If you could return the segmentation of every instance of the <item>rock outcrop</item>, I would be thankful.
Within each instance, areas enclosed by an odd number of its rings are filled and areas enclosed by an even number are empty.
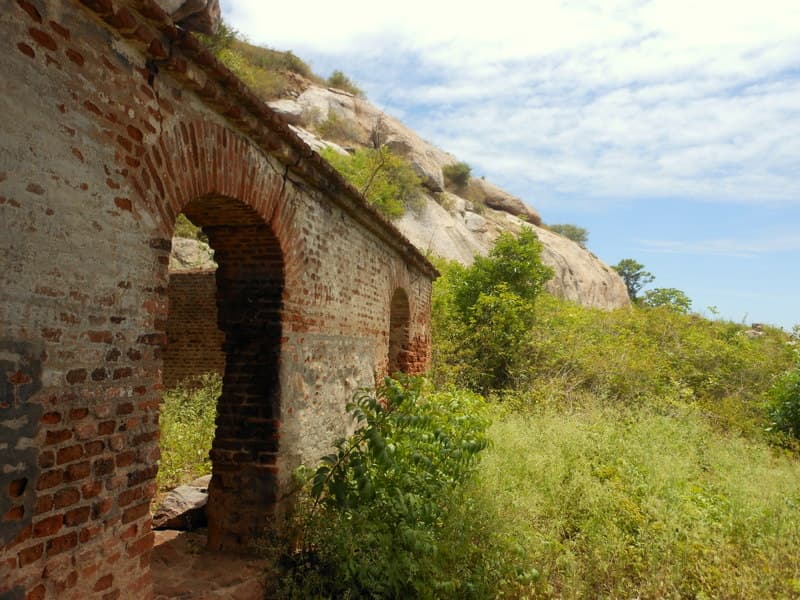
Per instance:
[[[157,4],[180,26],[190,31],[211,35],[217,31],[221,18],[219,0],[156,0]]]
[[[395,224],[419,249],[470,265],[476,254],[485,254],[503,231],[518,232],[522,226],[533,227],[543,245],[542,260],[554,269],[555,275],[547,287],[551,293],[587,306],[610,309],[628,306],[630,302],[624,284],[618,274],[583,247],[542,227],[542,218],[538,212],[519,198],[481,178],[473,178],[458,190],[446,184],[441,169],[458,161],[455,157],[424,140],[400,121],[385,114],[366,100],[348,92],[306,82],[302,91],[270,103],[271,107],[282,115],[309,146],[317,151],[328,146],[341,153],[359,146],[377,147],[384,144],[406,159],[421,179],[426,189],[425,202],[417,212],[408,212]],[[341,137],[332,141],[315,135],[315,131],[327,131],[336,123]]]
[[[419,212],[409,211],[396,222],[399,229],[420,249],[466,264],[472,264],[475,255],[487,253],[499,235],[506,231],[519,232],[522,227],[532,227],[542,243],[542,261],[554,269],[554,276],[546,288],[553,294],[590,307],[609,309],[629,306],[627,289],[617,273],[592,254],[574,242],[506,212],[489,208],[480,208],[459,196],[444,192],[441,205],[430,197]]]

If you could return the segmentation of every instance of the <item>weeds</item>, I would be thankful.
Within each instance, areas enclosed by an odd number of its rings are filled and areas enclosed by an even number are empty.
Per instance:
[[[158,488],[162,490],[174,487],[211,472],[209,453],[214,436],[217,400],[221,393],[221,377],[214,372],[202,376],[186,380],[174,389],[165,391],[159,419],[161,434],[161,457],[157,477]]]

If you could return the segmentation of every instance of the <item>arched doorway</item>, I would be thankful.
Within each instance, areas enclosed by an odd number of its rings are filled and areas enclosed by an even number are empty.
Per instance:
[[[213,250],[216,264],[215,283],[209,290],[215,293],[217,333],[221,333],[224,370],[221,395],[217,404],[216,428],[211,451],[212,472],[207,509],[208,519],[208,547],[213,550],[242,551],[271,527],[278,490],[279,367],[282,295],[284,286],[284,265],[281,247],[270,226],[252,209],[237,200],[219,196],[209,196],[191,201],[183,209],[183,214],[193,223],[201,228]],[[174,371],[173,364],[182,361],[178,344],[171,351],[168,343],[165,359],[165,372]],[[198,299],[199,307],[210,300]],[[204,339],[219,340],[213,334]]]
[[[397,288],[393,294],[390,306],[389,339],[388,348],[388,363],[387,370],[390,375],[399,372],[408,373],[409,337],[409,328],[410,312],[407,294],[402,288]]]

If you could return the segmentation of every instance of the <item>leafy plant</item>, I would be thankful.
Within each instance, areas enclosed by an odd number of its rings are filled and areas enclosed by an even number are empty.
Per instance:
[[[425,393],[423,379],[386,379],[374,394],[361,391],[347,407],[358,426],[353,435],[336,441],[335,452],[325,457],[310,478],[310,498],[301,514],[302,528],[300,551],[289,558],[287,577],[283,584],[285,596],[296,598],[340,597],[355,598],[428,598],[455,582],[443,580],[455,574],[440,571],[435,564],[443,521],[461,487],[474,473],[479,453],[487,447],[485,431],[488,425],[482,398],[466,393]]]
[[[448,182],[458,187],[465,186],[469,181],[471,174],[471,168],[466,162],[458,162],[443,166],[442,171],[443,175]]]
[[[327,160],[364,195],[366,199],[389,218],[397,218],[403,215],[407,208],[416,209],[422,201],[421,181],[411,167],[404,159],[392,153],[389,148],[384,146],[378,149],[359,148],[352,155],[344,156],[328,148],[324,149],[321,154]]]
[[[535,301],[552,275],[552,270],[540,261],[541,244],[532,229],[526,228],[516,237],[510,234],[502,234],[486,257],[477,256],[472,266],[466,267],[453,263],[441,265],[442,277],[435,285],[433,304],[435,347],[434,351],[435,369],[439,381],[449,380],[458,385],[481,391],[497,390],[509,386],[525,374],[531,353],[531,332],[535,319]]]
[[[778,377],[769,392],[770,404],[769,410],[772,423],[770,430],[779,432],[800,442],[800,351],[795,351],[796,361],[796,366]]]
[[[556,224],[547,226],[549,230],[573,241],[585,249],[589,231],[584,228],[571,224]]]

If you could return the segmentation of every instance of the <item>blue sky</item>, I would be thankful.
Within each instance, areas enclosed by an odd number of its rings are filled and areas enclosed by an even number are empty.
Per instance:
[[[359,0],[281,4],[250,0],[222,0],[223,17],[252,42],[294,52],[322,76],[340,68],[363,88],[371,101],[472,166],[474,175],[484,175],[538,209],[546,223],[573,223],[589,229],[588,247],[609,265],[628,257],[635,258],[657,277],[650,287],[677,287],[688,294],[696,311],[710,316],[714,306],[720,316],[736,321],[773,323],[788,329],[800,320],[800,3],[796,0],[725,1],[707,0],[540,0],[521,10],[519,1],[499,0],[474,8],[465,2],[408,0],[387,5]]]

